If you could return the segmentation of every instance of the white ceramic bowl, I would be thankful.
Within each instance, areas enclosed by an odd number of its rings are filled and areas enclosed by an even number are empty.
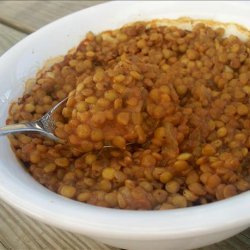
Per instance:
[[[49,191],[38,183],[27,173],[21,167],[10,148],[7,138],[0,138],[0,197],[12,206],[32,217],[48,224],[70,231],[80,233],[113,246],[131,249],[189,249],[203,246],[217,242],[234,235],[247,228],[250,224],[250,191],[226,200],[202,206],[166,211],[126,211],[102,208],[84,204],[65,198]],[[109,29],[118,28],[124,24],[138,20],[148,20],[156,18],[175,18],[183,16],[188,16],[194,18],[204,18],[227,22],[235,22],[250,28],[250,4],[246,2],[204,2],[200,1],[194,2],[167,2],[163,1],[157,2],[123,2],[110,2],[77,12],[48,25],[24,39],[3,55],[0,59],[0,115],[1,125],[3,125],[6,117],[9,104],[15,99],[22,94],[25,80],[34,75],[48,58],[64,54],[81,40],[87,31],[91,30],[97,32]]]

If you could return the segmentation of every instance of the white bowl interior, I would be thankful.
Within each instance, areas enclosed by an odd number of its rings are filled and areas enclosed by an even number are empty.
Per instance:
[[[39,184],[27,173],[21,167],[10,148],[7,138],[0,137],[0,197],[15,207],[36,218],[47,223],[69,230],[88,234],[97,233],[101,236],[113,235],[112,237],[122,237],[124,233],[131,238],[144,238],[146,234],[152,238],[177,237],[195,234],[201,234],[218,231],[232,227],[247,226],[250,222],[250,191],[224,201],[218,202],[204,206],[168,211],[150,211],[144,212],[115,210],[96,207],[69,200],[51,192]],[[186,16],[196,19],[211,19],[224,22],[235,22],[250,28],[250,21],[249,17],[250,7],[248,3],[222,2],[182,2],[148,1],[142,2],[138,1],[119,1],[100,5],[75,13],[46,26],[23,40],[3,55],[0,59],[0,126],[5,123],[9,104],[15,99],[22,94],[25,81],[34,75],[43,65],[46,59],[65,54],[71,48],[77,45],[88,31],[98,32],[108,29],[118,28],[124,24],[139,20],[148,20],[157,18],[175,18]]]

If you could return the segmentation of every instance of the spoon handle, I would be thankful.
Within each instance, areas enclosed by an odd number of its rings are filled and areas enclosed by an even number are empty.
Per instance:
[[[17,124],[7,125],[3,127],[0,127],[0,136],[4,136],[4,135],[20,133],[27,132],[40,132],[41,128],[40,130],[39,127],[37,127],[35,123],[29,122],[31,123],[25,123]]]

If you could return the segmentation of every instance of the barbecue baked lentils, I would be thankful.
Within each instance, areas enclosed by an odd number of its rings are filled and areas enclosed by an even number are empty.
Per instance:
[[[69,198],[95,205],[114,208],[129,209],[169,209],[204,204],[230,197],[250,189],[250,150],[250,41],[244,42],[235,36],[224,37],[223,28],[214,29],[199,23],[190,31],[172,27],[159,27],[141,22],[117,30],[105,32],[97,35],[89,33],[76,50],[67,54],[62,62],[55,64],[38,76],[31,91],[11,106],[7,124],[34,120],[39,118],[59,101],[69,95],[66,106],[56,115],[57,123],[55,132],[57,136],[69,141],[68,145],[58,144],[43,137],[21,134],[10,137],[12,146],[18,158],[27,166],[29,171],[36,180],[51,190]],[[113,145],[109,148],[103,148],[104,145]]]

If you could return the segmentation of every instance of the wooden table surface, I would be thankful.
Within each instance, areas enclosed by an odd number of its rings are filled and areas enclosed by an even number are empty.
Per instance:
[[[108,250],[115,249],[94,241],[84,236],[70,233],[46,225],[38,222],[15,210],[2,201],[0,201],[0,250],[4,249],[19,250],[26,250],[30,249],[35,250],[45,249],[52,250],[56,249],[75,250]],[[104,1],[0,1],[0,55],[17,42],[29,34],[48,23],[58,18],[75,11],[103,2]],[[250,228],[234,237],[219,243],[199,249],[202,250],[245,250],[250,249]]]

